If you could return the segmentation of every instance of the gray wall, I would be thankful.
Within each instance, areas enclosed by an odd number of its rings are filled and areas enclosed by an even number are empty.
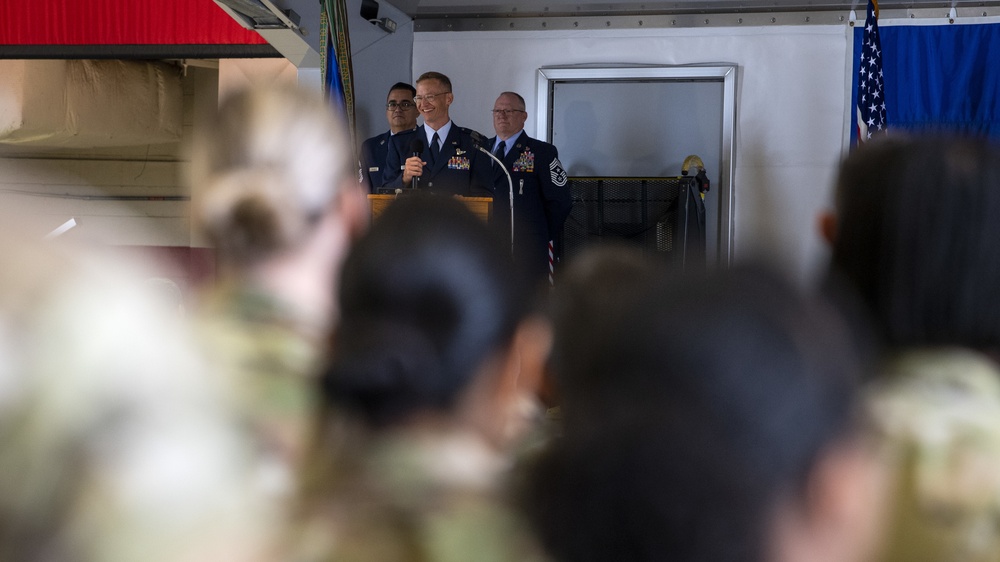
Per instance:
[[[622,81],[575,81],[557,82],[553,85],[551,100],[552,142],[558,147],[560,159],[570,176],[605,176],[650,177],[680,176],[683,162],[688,155],[699,155],[713,187],[705,197],[707,250],[713,264],[718,251],[720,171],[722,164],[724,81],[664,80],[647,79]]]
[[[718,173],[721,151],[723,85],[721,80],[713,82],[636,80],[625,82],[564,82],[555,84],[552,103],[552,142],[559,147],[561,160],[571,176],[642,176],[655,177],[680,175],[682,161],[690,154],[700,155],[709,171]]]
[[[395,33],[388,33],[360,17],[361,0],[347,0],[355,93],[355,114],[357,121],[357,139],[358,146],[365,139],[388,130],[384,106],[388,90],[393,84],[400,81],[412,83],[413,23],[409,17],[385,1],[380,0],[379,18],[388,17],[396,22],[398,26]]]

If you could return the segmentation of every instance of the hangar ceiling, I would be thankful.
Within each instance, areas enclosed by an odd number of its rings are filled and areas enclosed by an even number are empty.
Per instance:
[[[590,0],[486,0],[479,2],[468,0],[378,0],[392,5],[413,19],[415,31],[557,30],[752,26],[853,24],[856,19],[864,19],[867,0],[682,0],[660,1],[608,0],[597,2]],[[1000,0],[880,0],[881,19],[900,19],[904,18],[937,19],[950,23],[963,19],[986,17],[1000,17]]]
[[[491,17],[495,18],[623,15],[715,14],[722,13],[785,12],[809,11],[864,10],[867,2],[860,0],[770,0],[766,1],[728,0],[683,0],[665,1],[605,0],[601,2],[582,0],[509,0],[502,2],[477,2],[466,0],[380,0],[387,1],[415,19],[449,17]],[[879,3],[882,10],[917,10],[942,8],[946,11],[952,8],[1000,7],[1000,1],[938,0],[883,0]]]

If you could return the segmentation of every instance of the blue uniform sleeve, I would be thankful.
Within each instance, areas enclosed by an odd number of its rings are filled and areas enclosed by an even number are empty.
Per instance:
[[[541,169],[536,169],[538,176],[548,230],[550,237],[556,245],[556,256],[561,255],[562,249],[559,247],[563,226],[570,212],[572,204],[572,197],[568,181],[568,175],[558,157],[558,152],[555,146],[546,143],[545,157],[541,159]]]
[[[396,135],[390,138],[388,146],[386,162],[383,170],[382,183],[382,187],[395,189],[396,188],[402,188],[402,166],[406,158],[402,155],[401,150],[405,150],[406,147],[400,147],[399,141],[401,135]]]
[[[381,174],[383,169],[380,169],[378,174],[373,174],[369,171],[372,166],[373,148],[372,149],[373,139],[368,139],[362,143],[359,158],[359,182],[363,183],[367,180],[367,186],[370,192],[374,193],[375,189],[381,185],[382,179]]]

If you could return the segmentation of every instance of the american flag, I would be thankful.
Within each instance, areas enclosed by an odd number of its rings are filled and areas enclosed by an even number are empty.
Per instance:
[[[857,105],[856,107],[858,131],[857,137],[859,143],[869,140],[874,136],[885,134],[887,127],[882,66],[882,53],[877,21],[878,7],[876,0],[868,0],[867,11],[863,35],[858,76]]]

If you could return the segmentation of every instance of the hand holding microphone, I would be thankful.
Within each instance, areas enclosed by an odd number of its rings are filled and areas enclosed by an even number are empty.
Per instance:
[[[419,178],[422,174],[425,163],[421,160],[421,156],[424,149],[424,144],[418,132],[410,142],[410,150],[411,156],[407,158],[404,164],[403,177],[403,183],[410,183],[412,189],[418,189]]]

